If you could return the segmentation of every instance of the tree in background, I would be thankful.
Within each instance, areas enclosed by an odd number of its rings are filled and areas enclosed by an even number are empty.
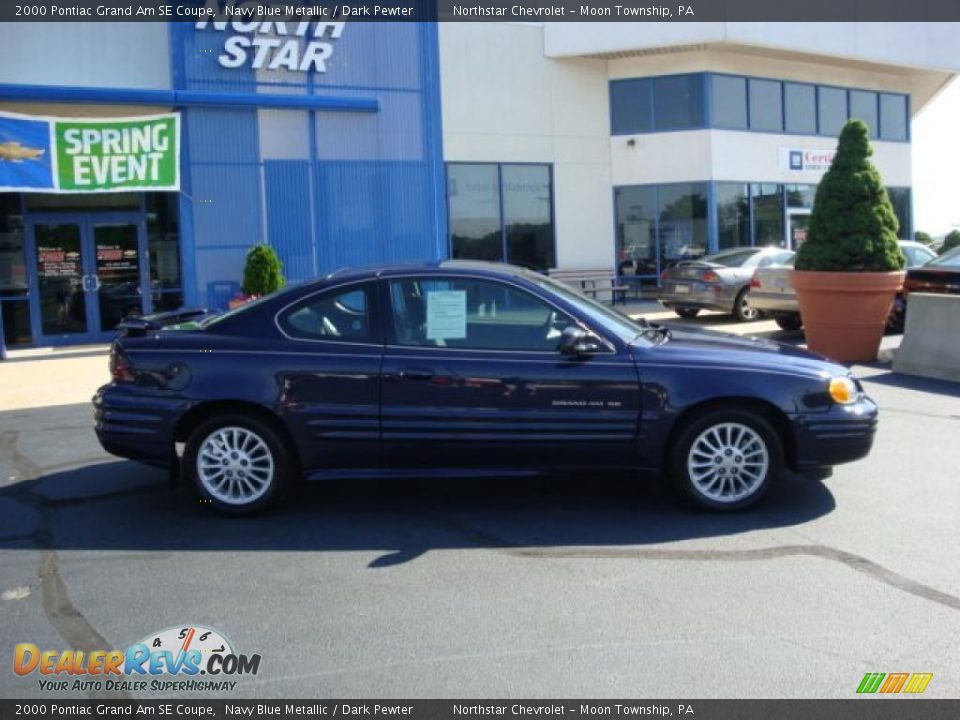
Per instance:
[[[954,229],[946,235],[943,243],[939,251],[941,255],[954,248],[960,246],[960,230]]]
[[[932,245],[933,239],[931,235],[925,232],[921,231],[916,231],[914,234],[914,240],[928,246]]]
[[[258,244],[248,251],[246,258],[243,277],[242,292],[249,296],[262,296],[273,292],[283,287],[285,282],[282,272],[282,264],[274,249],[270,246],[265,244]]]
[[[817,188],[807,239],[796,254],[795,269],[802,271],[829,272],[889,272],[901,270],[906,262],[898,244],[899,224],[880,174],[868,160],[872,153],[867,125],[862,120],[850,120],[844,127],[840,135],[835,158]]]

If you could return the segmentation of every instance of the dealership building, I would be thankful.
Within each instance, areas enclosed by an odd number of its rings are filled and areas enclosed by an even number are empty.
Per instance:
[[[889,190],[904,238],[912,236],[911,120],[960,70],[954,24],[815,23],[380,23],[203,21],[198,23],[21,23],[0,25],[0,304],[7,347],[95,342],[109,338],[120,316],[192,305],[223,307],[239,292],[245,253],[258,242],[275,247],[291,282],[352,265],[456,257],[505,261],[540,269],[614,269],[639,290],[653,289],[667,264],[726,248],[759,245],[795,247],[803,241],[817,184],[831,161],[840,127],[852,116],[866,120],[873,138],[874,160]]]

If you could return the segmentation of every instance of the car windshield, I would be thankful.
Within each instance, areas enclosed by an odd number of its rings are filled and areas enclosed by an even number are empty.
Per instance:
[[[738,250],[725,251],[704,257],[700,262],[710,263],[730,267],[739,267],[743,265],[760,252],[758,249]]]
[[[960,268],[960,246],[949,251],[943,255],[927,263],[926,267],[937,267]]]
[[[554,279],[530,273],[529,278],[550,292],[560,295],[569,302],[573,304],[590,320],[616,336],[625,343],[629,343],[637,339],[644,331],[643,327],[626,316],[607,306],[580,293],[566,285]]]

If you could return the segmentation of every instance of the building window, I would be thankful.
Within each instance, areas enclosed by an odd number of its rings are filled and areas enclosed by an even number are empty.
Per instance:
[[[658,243],[661,270],[665,267],[684,260],[698,259],[707,253],[708,242],[707,197],[706,185],[701,183],[685,183],[673,185],[664,185],[659,188],[658,197],[659,220],[658,227]]]
[[[851,90],[849,98],[850,106],[850,117],[862,120],[868,125],[870,138],[878,138],[878,100],[877,93],[873,92],[856,90]]]
[[[816,90],[815,86],[793,83],[784,83],[785,128],[788,133],[805,134],[817,134]]]
[[[862,119],[869,125],[871,137],[885,140],[908,141],[908,100],[906,95],[740,76],[708,73],[618,80],[610,81],[611,135],[692,129],[705,127],[837,137],[849,117]],[[709,123],[705,113],[709,88]]]
[[[655,279],[658,273],[656,243],[657,192],[654,186],[636,186],[615,189],[616,231],[616,250],[619,274],[624,275],[651,276]]]
[[[898,237],[902,239],[912,239],[913,234],[911,208],[911,188],[907,187],[888,187],[887,191],[899,223],[899,228]]]
[[[772,132],[783,132],[783,109],[780,83],[775,81],[754,79],[749,80],[749,91],[750,125],[751,129]]]
[[[884,140],[903,141],[907,140],[908,118],[906,96],[882,93],[879,100],[880,112],[880,138]]]
[[[656,130],[679,130],[704,127],[704,80],[701,74],[664,77],[654,78],[654,126]]]
[[[785,186],[786,191],[787,207],[791,209],[812,209],[814,202],[817,185],[799,184],[790,184]]]
[[[742,77],[735,77],[720,75],[712,76],[711,99],[712,125],[719,128],[738,129],[747,129],[747,100],[746,79]]]
[[[647,133],[653,130],[652,88],[652,81],[648,79],[616,80],[610,83],[611,134],[615,135],[626,134]]]
[[[31,343],[31,333],[28,294],[29,285],[25,258],[23,224],[19,195],[12,193],[0,193],[0,311],[2,315],[5,344],[9,347]]]
[[[498,170],[498,165],[449,164],[447,168],[449,221],[452,257],[494,261],[503,260],[503,249]]]
[[[552,170],[549,165],[502,164],[470,164],[452,163],[447,166],[450,240],[452,257],[513,263],[538,270],[546,270],[555,264],[552,186]]]
[[[783,186],[776,184],[756,183],[751,185],[751,201],[753,221],[753,229],[754,245],[759,246],[774,246],[785,247],[783,195]]]
[[[722,250],[735,247],[750,246],[749,194],[747,185],[735,183],[718,183],[715,187],[715,192],[717,207],[718,249]]]
[[[176,193],[146,193],[145,200],[150,281],[153,311],[158,312],[175,309],[183,305],[183,296],[180,257],[180,247],[178,199]]]
[[[847,112],[847,91],[842,89],[829,87],[818,87],[817,91],[818,97],[818,112],[819,134],[835,137],[839,136],[840,132],[848,117]]]

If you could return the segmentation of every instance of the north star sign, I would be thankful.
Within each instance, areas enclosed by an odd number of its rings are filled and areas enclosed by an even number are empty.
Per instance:
[[[344,29],[345,22],[293,21],[253,21],[243,20],[221,21],[202,20],[195,23],[195,30],[202,31],[212,24],[215,30],[223,32],[229,28],[234,34],[225,39],[223,53],[218,56],[218,63],[224,68],[236,68],[248,65],[254,69],[306,71],[326,72],[326,63],[333,53],[334,46],[329,40],[339,39]],[[309,38],[304,46],[300,43],[302,38]]]

